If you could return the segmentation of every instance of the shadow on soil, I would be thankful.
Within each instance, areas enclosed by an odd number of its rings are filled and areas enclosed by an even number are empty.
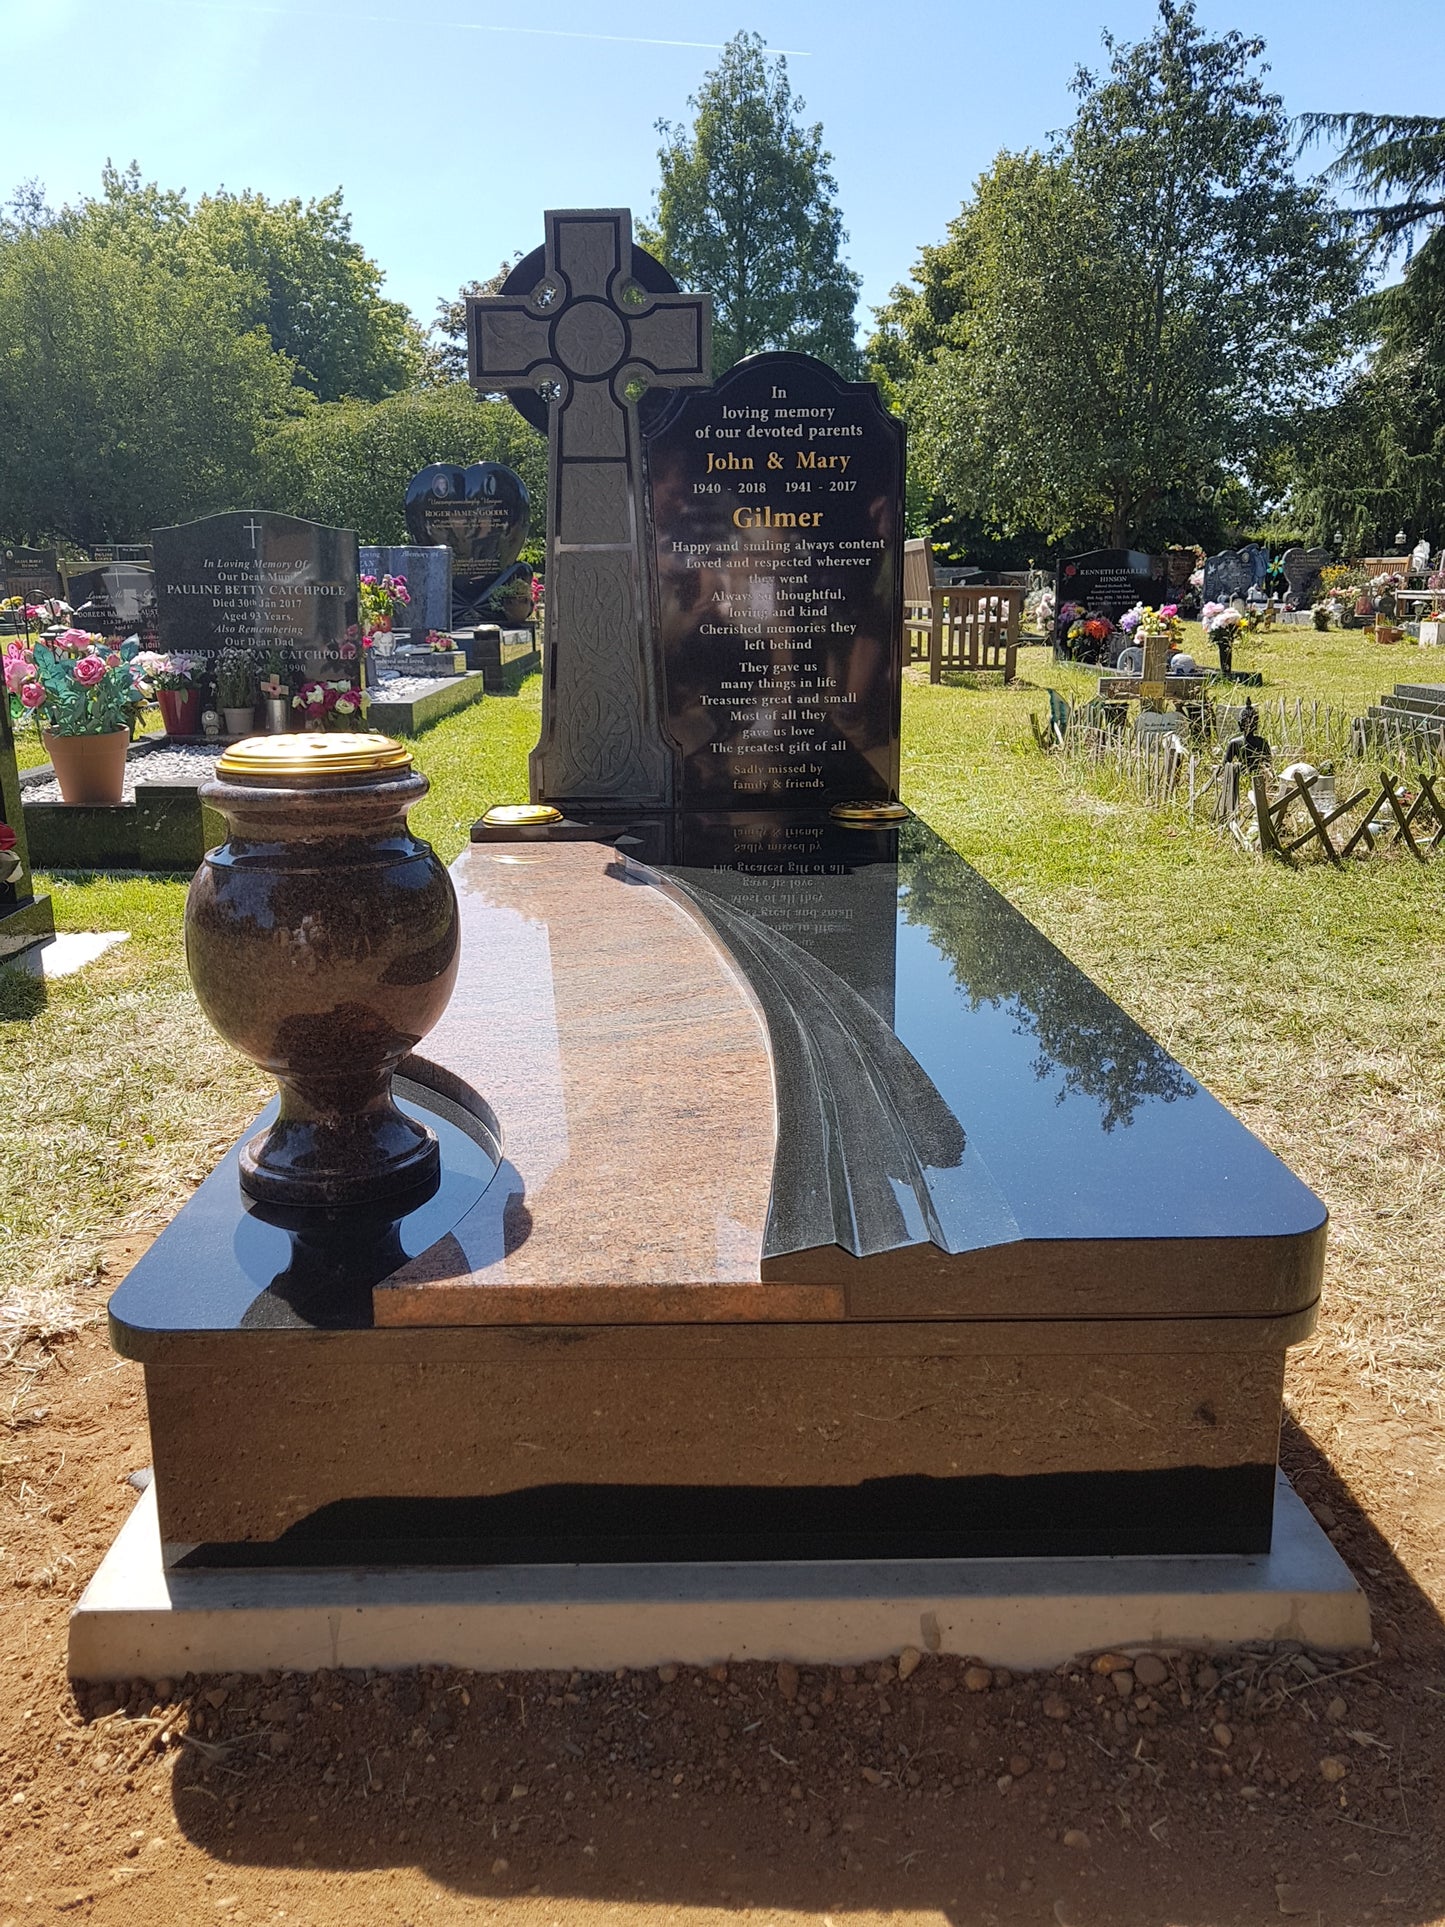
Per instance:
[[[463,1896],[842,1915],[871,1908],[960,1923],[1061,1923],[1061,1927],[1228,1927],[1293,1913],[1325,1927],[1355,1927],[1381,1908],[1400,1923],[1434,1922],[1445,1910],[1441,1804],[1445,1778],[1445,1627],[1309,1437],[1286,1419],[1282,1459],[1308,1502],[1335,1514],[1334,1538],[1372,1596],[1382,1652],[1312,1656],[1291,1645],[1179,1658],[1167,1683],[1126,1696],[1087,1667],[965,1684],[965,1660],[926,1657],[906,1684],[885,1669],[803,1668],[797,1681],[769,1664],[610,1675],[332,1674],[186,1682],[194,1722],[172,1785],[182,1830],[221,1862],[296,1871],[411,1868]]]

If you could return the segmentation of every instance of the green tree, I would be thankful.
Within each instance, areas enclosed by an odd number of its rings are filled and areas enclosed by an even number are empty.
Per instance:
[[[203,195],[192,207],[184,193],[144,182],[134,161],[124,170],[104,167],[101,192],[52,217],[64,231],[121,251],[143,269],[208,275],[224,270],[237,282],[241,325],[264,328],[274,348],[291,359],[296,383],[319,400],[377,399],[413,384],[425,366],[424,336],[404,306],[381,297],[382,272],[352,237],[340,190],[304,204],[299,198],[275,202],[251,190]]]
[[[792,94],[784,58],[768,59],[761,36],[744,32],[735,35],[689,105],[696,115],[691,128],[659,121],[661,180],[654,225],[639,234],[684,288],[710,292],[714,306],[714,373],[721,374],[742,357],[764,350],[795,350],[818,356],[849,377],[859,372],[854,319],[860,279],[840,258],[846,239],[820,123],[807,128],[798,121],[805,103]]]
[[[152,527],[252,500],[260,479],[260,448],[277,419],[297,403],[290,362],[273,350],[264,332],[244,325],[245,291],[230,273],[177,273],[159,257],[139,273],[133,257],[96,236],[43,219],[0,235],[0,529],[15,540],[59,540],[87,548],[95,542],[144,539]]]
[[[1357,311],[1361,332],[1371,339],[1371,353],[1336,405],[1315,412],[1294,450],[1292,501],[1316,534],[1327,541],[1337,532],[1358,553],[1387,544],[1399,528],[1436,546],[1445,541],[1445,118],[1313,113],[1300,120],[1302,149],[1321,139],[1341,144],[1323,179],[1347,187],[1363,200],[1344,216],[1386,263],[1403,245],[1408,255],[1402,279],[1367,296]]]
[[[501,263],[496,272],[485,280],[472,280],[462,285],[453,299],[439,299],[432,330],[433,344],[430,350],[434,374],[438,379],[466,381],[468,372],[467,321],[467,299],[498,293],[507,278],[523,257],[521,252]]]
[[[323,402],[347,397],[374,401],[412,385],[424,364],[424,337],[404,306],[381,296],[382,272],[353,238],[339,188],[317,200],[271,202],[255,192],[207,194],[196,205],[192,218],[194,245],[204,254],[228,267],[250,291],[244,318],[265,328],[275,348],[296,363],[296,380]]]
[[[1091,527],[1120,547],[1207,497],[1285,434],[1320,389],[1346,342],[1344,319],[1360,286],[1360,264],[1323,189],[1294,179],[1284,108],[1260,79],[1261,41],[1232,32],[1211,39],[1199,28],[1191,0],[1163,0],[1156,31],[1134,46],[1106,39],[1108,74],[1078,73],[1074,124],[1044,153],[1001,154],[936,248],[925,249],[912,286],[896,290],[870,352],[897,387],[928,479],[958,510],[984,518],[1000,535],[1031,527],[1052,536]]]
[[[506,402],[478,401],[465,382],[448,382],[368,404],[353,401],[315,406],[280,426],[267,445],[262,505],[355,530],[363,541],[394,543],[407,540],[402,507],[406,485],[417,471],[431,462],[499,461],[518,470],[533,501],[534,534],[539,533],[546,497],[546,441]]]

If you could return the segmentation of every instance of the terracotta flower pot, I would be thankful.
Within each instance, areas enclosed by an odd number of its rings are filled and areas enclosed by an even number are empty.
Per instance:
[[[123,729],[112,732],[66,736],[43,731],[43,742],[58,781],[64,803],[68,805],[118,804],[122,801],[126,756],[130,741],[130,731]]]
[[[186,912],[186,959],[199,1002],[220,1034],[278,1079],[280,1116],[241,1153],[241,1184],[249,1194],[272,1204],[333,1206],[394,1195],[436,1180],[438,1153],[434,1136],[395,1106],[391,1093],[392,1072],[439,1018],[450,996],[459,960],[458,910],[451,879],[429,845],[410,833],[405,813],[429,788],[403,747],[380,735],[268,736],[227,751],[199,795],[228,820],[229,841],[208,854],[191,885]]]
[[[158,702],[167,733],[173,737],[201,735],[201,696],[198,690],[168,690],[158,691]]]

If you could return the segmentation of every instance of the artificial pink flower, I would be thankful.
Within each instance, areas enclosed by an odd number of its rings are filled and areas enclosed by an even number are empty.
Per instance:
[[[76,662],[72,672],[75,681],[85,687],[92,687],[104,679],[107,673],[107,664],[96,655],[86,655]]]
[[[46,690],[39,681],[25,683],[20,692],[22,704],[29,710],[37,710],[46,700]]]
[[[1178,605],[1163,605],[1158,613],[1165,620],[1176,618],[1178,614]]]
[[[33,664],[20,652],[7,653],[4,660],[4,676],[6,689],[11,693],[18,693],[25,683],[33,678]]]
[[[105,661],[108,668],[113,669],[119,667],[122,659],[118,652],[112,652],[107,654]]]
[[[56,640],[55,647],[65,649],[81,649],[90,647],[91,638],[89,633],[75,628],[64,630]]]

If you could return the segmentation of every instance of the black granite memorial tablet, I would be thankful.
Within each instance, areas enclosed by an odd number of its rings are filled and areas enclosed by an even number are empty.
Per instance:
[[[1072,603],[1115,621],[1141,601],[1147,607],[1159,608],[1166,600],[1169,589],[1165,558],[1127,550],[1100,550],[1058,560],[1056,575],[1056,608]]]
[[[13,545],[5,548],[0,558],[0,598],[22,597],[26,603],[35,604],[62,596],[63,591],[56,550]]]
[[[487,594],[517,561],[530,528],[530,497],[521,476],[505,465],[485,461],[466,467],[444,463],[430,464],[414,475],[407,487],[404,508],[408,529],[415,543],[448,548],[452,559],[452,627],[478,620]]]
[[[679,396],[645,444],[668,728],[682,751],[684,808],[715,809],[896,797],[898,784],[903,512],[903,428],[881,405],[873,385],[849,383],[813,357],[785,353],[759,355],[739,364],[710,389]]]

